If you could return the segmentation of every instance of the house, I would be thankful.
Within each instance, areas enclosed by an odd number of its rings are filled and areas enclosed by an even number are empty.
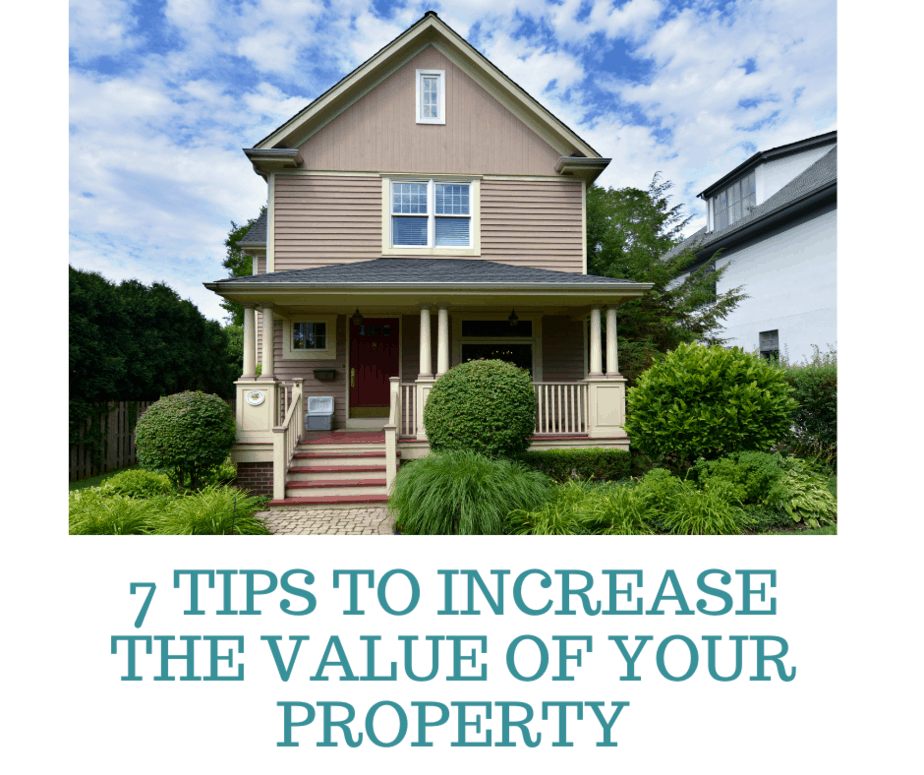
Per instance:
[[[756,153],[697,195],[707,201],[707,225],[669,252],[668,256],[693,245],[700,264],[715,260],[718,266],[731,263],[717,287],[719,293],[741,286],[749,296],[725,321],[723,336],[729,346],[738,346],[768,358],[782,355],[794,363],[812,356],[814,344],[824,350],[837,342],[836,297],[837,197],[837,131],[831,132]]]
[[[624,429],[625,382],[619,374],[616,333],[618,304],[647,292],[651,285],[586,274],[585,190],[609,162],[489,62],[431,11],[424,17],[245,154],[268,187],[268,209],[239,244],[254,258],[254,275],[208,282],[205,287],[244,306],[244,372],[237,384],[237,442],[232,452],[242,484],[288,504],[385,501],[399,461],[425,456],[429,449],[422,410],[434,382],[453,365],[476,358],[504,358],[530,370],[536,388],[539,411],[533,449],[591,446],[628,448]],[[304,415],[319,397],[333,397],[332,432],[306,432]]]

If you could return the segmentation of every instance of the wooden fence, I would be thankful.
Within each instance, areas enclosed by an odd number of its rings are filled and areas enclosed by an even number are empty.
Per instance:
[[[137,420],[154,401],[139,401],[135,402],[121,401],[102,404],[100,408],[113,407],[108,413],[102,410],[98,417],[87,420],[86,430],[90,431],[95,418],[99,424],[100,433],[102,437],[100,448],[93,444],[70,445],[69,456],[69,480],[74,481],[110,472],[135,464],[137,460],[137,455],[134,437],[134,430]],[[234,412],[235,399],[225,399]],[[133,419],[129,407],[133,402],[136,408]]]

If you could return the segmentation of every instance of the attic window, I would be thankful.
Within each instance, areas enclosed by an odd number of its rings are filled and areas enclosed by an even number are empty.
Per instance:
[[[756,188],[755,171],[737,181],[730,186],[713,197],[714,219],[714,229],[718,230],[733,224],[749,214],[750,210],[756,205]]]
[[[423,70],[417,69],[416,74],[416,122],[427,124],[445,124],[445,70]]]

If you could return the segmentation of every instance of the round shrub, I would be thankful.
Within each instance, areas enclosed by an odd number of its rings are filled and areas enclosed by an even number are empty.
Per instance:
[[[424,411],[424,422],[431,447],[435,451],[466,449],[492,456],[512,456],[526,451],[536,423],[536,398],[529,373],[509,363],[498,360],[475,360],[453,367],[436,381],[429,395]]]
[[[396,515],[395,524],[403,533],[421,535],[491,535],[503,533],[506,516],[515,509],[530,510],[537,508],[550,494],[551,480],[543,474],[511,461],[489,458],[470,450],[457,450],[443,453],[434,452],[422,459],[401,467],[395,480],[388,505]]]
[[[683,344],[639,377],[637,386],[628,391],[625,428],[633,443],[650,456],[663,459],[678,470],[690,467],[696,458],[714,459],[731,452],[766,449],[789,434],[790,414],[795,406],[783,373],[758,357],[736,348],[729,350],[716,346]]]
[[[104,495],[121,495],[131,498],[150,498],[170,493],[173,488],[168,476],[143,469],[131,469],[116,474],[108,479],[102,484],[101,489]]]
[[[220,465],[226,459],[235,440],[235,421],[230,407],[218,396],[197,391],[187,391],[162,398],[149,407],[137,422],[136,443],[139,460],[144,468],[166,472],[176,486],[197,489],[207,471]]]

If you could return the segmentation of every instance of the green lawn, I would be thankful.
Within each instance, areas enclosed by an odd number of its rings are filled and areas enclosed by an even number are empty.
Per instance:
[[[99,486],[107,479],[122,471],[140,468],[140,464],[136,464],[122,469],[112,471],[98,476],[69,482],[69,490],[74,490]]]

